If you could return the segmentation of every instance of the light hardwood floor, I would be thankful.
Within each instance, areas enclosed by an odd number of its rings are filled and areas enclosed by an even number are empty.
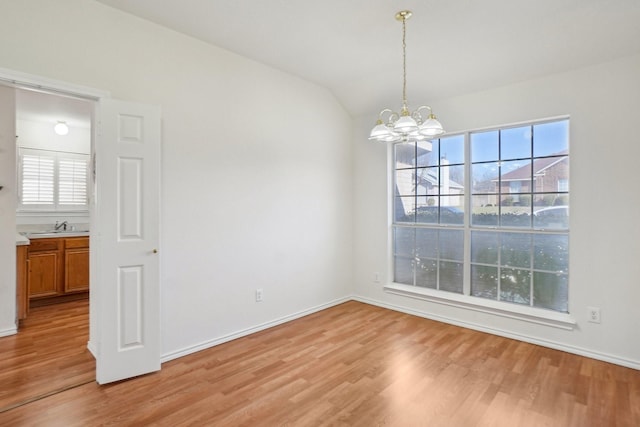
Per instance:
[[[95,426],[99,425],[134,426],[154,425],[169,426],[537,426],[640,426],[640,371],[428,320],[356,302],[349,302],[283,325],[166,363],[158,373],[102,387],[92,383],[77,387],[0,414],[0,426]]]
[[[0,338],[0,412],[34,398],[95,380],[95,361],[86,348],[89,334],[88,309],[88,300],[84,299],[58,304],[31,308],[29,316],[21,322],[18,334],[11,336]]]

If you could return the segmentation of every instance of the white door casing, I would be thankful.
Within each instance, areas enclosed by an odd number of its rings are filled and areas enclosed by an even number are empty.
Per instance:
[[[91,309],[96,312],[92,317],[97,323],[91,345],[97,362],[96,381],[103,384],[160,370],[160,261],[159,254],[160,164],[160,107],[101,98],[99,103],[97,117],[97,133],[98,143],[94,145],[95,189],[92,203],[91,262]]]
[[[16,224],[15,214],[17,193],[15,166],[16,151],[15,110],[15,92],[13,88],[0,83],[0,188],[0,229],[0,337],[15,334],[17,330],[16,309],[16,246],[15,242]]]

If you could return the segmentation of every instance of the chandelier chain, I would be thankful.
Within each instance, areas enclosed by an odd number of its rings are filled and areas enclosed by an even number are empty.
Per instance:
[[[407,81],[406,74],[406,17],[403,16],[402,21],[403,30],[402,37],[403,59],[403,108],[405,109],[407,108],[406,89],[406,79]]]

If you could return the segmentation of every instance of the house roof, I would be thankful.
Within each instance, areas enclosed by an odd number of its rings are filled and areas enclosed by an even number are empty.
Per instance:
[[[552,157],[537,159],[534,160],[533,165],[533,175],[535,176],[540,175],[547,169],[561,162],[568,158],[565,156],[559,157]],[[531,177],[531,166],[528,164],[524,166],[502,175],[502,181],[508,181],[529,180]],[[560,153],[556,153],[557,155],[567,155],[566,151]]]

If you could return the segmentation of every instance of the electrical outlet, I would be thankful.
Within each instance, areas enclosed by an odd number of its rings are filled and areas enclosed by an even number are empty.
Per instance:
[[[587,307],[588,313],[588,321],[594,323],[601,323],[601,315],[600,308],[598,307]]]
[[[262,302],[263,300],[263,289],[259,288],[261,289],[256,289],[255,294],[255,298],[256,302]]]
[[[373,275],[373,282],[376,283],[380,283],[380,273],[378,272],[374,272]]]

